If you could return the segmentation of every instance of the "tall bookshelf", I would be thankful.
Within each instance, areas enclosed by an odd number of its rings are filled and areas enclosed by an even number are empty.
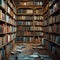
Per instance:
[[[14,48],[14,44],[16,36],[16,20],[15,22],[16,18],[16,9],[14,3],[13,5],[13,0],[0,0],[0,60],[8,60],[8,58],[10,54],[10,51],[11,53],[13,46]]]
[[[60,8],[60,1],[58,0],[47,0],[47,2],[44,6],[44,33],[45,41],[45,45],[47,49],[50,54],[50,56],[51,56],[53,60],[60,60],[60,51],[59,53],[60,49],[60,18],[59,20],[60,14],[60,10],[59,12]]]
[[[20,4],[17,4],[17,22],[16,20],[17,24],[17,41],[23,42],[27,43],[25,42],[30,43],[41,43],[41,42],[43,35],[43,24],[42,26],[43,22],[43,2],[41,1],[22,1],[22,0],[18,3]]]

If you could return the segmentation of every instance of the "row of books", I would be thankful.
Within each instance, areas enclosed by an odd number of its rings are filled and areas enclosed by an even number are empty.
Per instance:
[[[17,25],[33,25],[33,22],[29,21],[17,21]]]
[[[8,2],[8,3],[15,13],[16,13],[16,9],[12,2],[10,0],[6,2]]]
[[[43,28],[41,27],[37,27],[33,26],[29,27],[25,27],[19,26],[18,29],[18,31],[43,31]]]
[[[60,16],[60,14],[59,14],[55,16],[51,16],[49,19],[49,24],[60,22],[59,18]]]
[[[5,60],[5,50],[6,49],[2,48],[0,50],[0,60]]]
[[[2,10],[0,10],[0,20],[6,21],[5,20],[5,13],[2,12]]]
[[[49,3],[49,7],[53,4],[56,0],[50,0]]]
[[[39,9],[34,10],[30,9],[25,9],[19,8],[17,11],[17,13],[29,13],[27,14],[32,13],[41,13],[39,14],[43,15],[43,10],[41,8]]]
[[[5,52],[6,55],[6,59],[9,57],[10,53],[13,48],[13,44],[11,43],[9,43],[6,47],[6,51],[5,49],[6,53]]]
[[[50,51],[54,54],[60,55],[58,54],[60,54],[59,51],[60,50],[58,46],[56,46],[53,44],[49,42],[48,45],[49,52]]]
[[[44,14],[47,10],[48,12],[49,3],[44,7]]]
[[[55,24],[51,26],[47,26],[43,29],[46,29],[43,31],[48,32],[50,32],[53,33],[51,32],[56,33],[56,32],[59,33],[60,31],[60,27],[59,29],[60,24]],[[49,29],[48,30],[48,28],[49,28]]]
[[[59,35],[55,36],[57,35],[47,34],[46,35],[46,39],[47,39],[57,44],[60,44],[60,36]]]
[[[56,4],[52,6],[54,7],[49,9],[50,13],[50,15],[56,11],[60,8],[60,4],[58,3],[54,3]]]
[[[17,19],[20,20],[43,20],[43,16],[33,16],[35,17],[31,16],[18,16]]]
[[[9,6],[7,7],[7,11],[15,20],[16,18],[15,14]]]
[[[4,11],[0,10],[0,20],[5,21],[9,23],[14,25],[15,24],[16,26],[15,20],[8,16],[9,15],[4,15],[6,14],[2,12]],[[15,19],[15,14],[14,17]],[[13,22],[12,23],[12,21],[13,21]]]
[[[39,8],[41,9],[36,9],[35,12],[36,14],[40,13],[38,14],[43,15],[43,9]]]
[[[49,28],[49,32],[53,32],[51,31],[56,32],[60,32],[59,25],[60,27],[60,24],[57,24],[55,25],[47,27]]]
[[[21,32],[17,32],[17,36],[43,36],[43,32],[31,32],[25,31],[27,32],[19,31]]]
[[[16,32],[16,27],[10,26],[4,24],[0,24],[0,33],[12,32]]]
[[[50,16],[49,19],[49,21],[47,20],[44,21],[44,25],[52,24],[57,23],[59,23],[60,21],[59,17],[60,19],[60,14],[59,14],[55,16]]]
[[[12,49],[12,43],[9,43],[8,45],[7,44],[5,48],[4,47],[3,48],[0,48],[0,60],[5,60],[9,56],[9,53],[11,52]],[[7,48],[5,49],[5,48]]]
[[[15,14],[14,13],[11,9],[6,3],[6,1],[2,0],[0,0],[0,5],[12,16],[14,17],[12,18],[15,18]],[[6,7],[5,8],[5,6],[6,6]],[[14,10],[15,10],[15,9],[14,8]]]
[[[31,42],[35,41],[40,42],[41,41],[41,37],[35,37],[37,38],[31,37],[18,37],[17,35],[16,39],[17,41],[26,42]]]
[[[6,4],[4,0],[0,0],[0,5],[4,8],[5,8],[5,4]]]
[[[10,34],[2,36],[0,36],[0,46],[5,45],[16,38],[16,34],[14,33],[15,34]]]
[[[35,2],[31,1],[27,2],[29,1],[25,2],[19,2],[19,5],[43,5],[43,2],[42,1],[38,2],[34,1]]]
[[[21,9],[21,8],[17,10],[17,13],[33,13],[33,10],[31,9]]]
[[[43,20],[44,19],[43,16],[34,16],[34,20]]]
[[[44,19],[47,19],[49,16],[49,11],[47,11],[44,15]]]
[[[16,25],[15,20],[10,17],[7,15],[6,16],[6,22],[11,24]]]
[[[34,21],[34,23],[30,21],[17,21],[17,25],[34,25],[32,24],[37,25],[42,25],[43,23],[44,22]]]

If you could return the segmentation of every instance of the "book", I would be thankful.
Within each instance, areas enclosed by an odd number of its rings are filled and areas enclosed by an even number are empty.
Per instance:
[[[5,7],[4,8],[5,5],[5,1],[4,0],[0,0],[0,4],[4,9]]]
[[[0,60],[2,60],[2,52],[0,50]]]
[[[0,46],[4,45],[3,44],[3,38],[4,37],[0,36]]]
[[[0,49],[1,54],[2,58],[1,56],[2,59],[0,60],[5,60],[5,49],[3,48]]]
[[[56,36],[55,43],[60,44],[60,36]]]
[[[10,9],[9,5],[7,9],[9,10],[7,10],[10,15],[10,13],[11,9]]]
[[[60,22],[60,15],[59,13],[56,17],[56,22]]]
[[[2,20],[2,10],[0,10],[0,20]]]

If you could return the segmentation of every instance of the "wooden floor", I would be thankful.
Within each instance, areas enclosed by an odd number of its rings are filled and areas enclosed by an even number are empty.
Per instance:
[[[31,44],[27,43],[28,44],[24,43],[18,43],[15,45],[20,45],[21,44],[27,46],[21,50],[23,50],[22,54],[23,53],[28,55],[32,55],[34,53],[32,52],[37,52],[42,55],[48,55],[47,51],[45,50],[47,49],[45,49],[33,48],[39,46],[41,44],[33,44],[29,43]],[[41,60],[41,58],[39,57],[37,58],[34,59],[36,60]]]

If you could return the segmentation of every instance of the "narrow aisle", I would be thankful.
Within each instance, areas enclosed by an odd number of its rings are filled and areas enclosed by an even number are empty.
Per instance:
[[[36,44],[26,44],[26,43],[18,44],[15,46],[15,49],[10,56],[8,60],[42,60],[43,59],[46,60],[48,58],[48,60],[51,60],[51,58],[48,56],[48,54],[45,49],[41,50],[35,48],[33,48],[39,46],[39,45]],[[47,57],[46,59],[44,59],[45,57]],[[41,56],[42,56],[42,57]],[[43,57],[44,57],[44,58]]]

